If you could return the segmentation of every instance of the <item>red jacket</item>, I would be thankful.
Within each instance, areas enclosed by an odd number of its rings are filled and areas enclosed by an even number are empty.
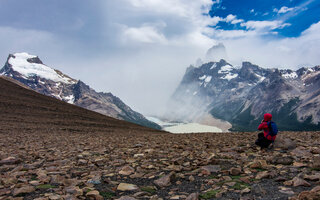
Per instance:
[[[263,130],[264,132],[264,137],[268,139],[269,140],[273,140],[273,142],[276,138],[276,136],[273,136],[269,135],[270,129],[269,131],[268,122],[271,121],[272,117],[272,115],[268,113],[267,112],[264,116],[264,119],[262,123],[258,126],[258,130]]]

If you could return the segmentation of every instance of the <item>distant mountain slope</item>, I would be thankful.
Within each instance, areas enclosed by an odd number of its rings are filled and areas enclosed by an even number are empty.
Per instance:
[[[74,105],[69,104],[51,97],[46,96],[29,89],[24,88],[17,84],[7,78],[0,77],[0,132],[10,134],[10,132],[19,131],[40,132],[51,133],[65,131],[70,132],[83,133],[98,132],[105,133],[119,131],[124,132],[137,131],[160,132],[155,130],[128,122],[112,118]]]
[[[204,64],[197,68],[192,66],[188,68],[180,84],[171,98],[170,105],[171,115],[176,116],[177,119],[182,119],[187,116],[191,119],[209,113],[216,118],[228,121],[233,125],[233,130],[255,130],[265,112],[269,112],[274,115],[274,119],[282,130],[320,130],[320,66],[309,68],[302,68],[296,71],[289,70],[265,69],[245,61],[240,68],[235,67],[223,60],[218,62],[211,62]]]
[[[157,129],[161,129],[160,126],[148,120],[142,115],[139,113],[134,111],[117,97],[116,97],[110,93],[97,92],[81,81],[80,80],[76,80],[68,76],[57,70],[51,68],[43,64],[43,62],[36,56],[30,55],[26,53],[17,53],[15,54],[10,54],[4,66],[0,71],[0,75],[8,76],[20,82],[34,90],[42,94],[53,97],[78,106],[112,117],[145,126]]]

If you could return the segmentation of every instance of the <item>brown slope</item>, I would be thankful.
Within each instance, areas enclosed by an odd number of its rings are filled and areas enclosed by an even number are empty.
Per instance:
[[[84,132],[111,132],[118,131],[122,132],[133,131],[154,132],[155,130],[102,115],[98,113],[81,108],[64,102],[35,92],[22,87],[10,81],[0,77],[0,133],[16,131],[21,131],[36,132],[40,131],[44,132],[53,133],[53,131]]]

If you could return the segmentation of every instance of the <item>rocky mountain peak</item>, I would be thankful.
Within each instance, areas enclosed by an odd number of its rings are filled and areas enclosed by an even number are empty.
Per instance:
[[[177,113],[177,116],[192,116],[193,113],[211,114],[213,117],[230,122],[233,126],[233,130],[255,130],[260,118],[265,112],[269,112],[273,114],[276,121],[281,122],[280,128],[287,130],[316,130],[320,129],[320,67],[318,66],[311,68],[302,68],[296,71],[289,69],[277,69],[263,68],[249,62],[243,62],[242,68],[234,67],[225,60],[222,59],[218,62],[209,62],[191,70],[188,70],[180,84],[172,97],[172,105],[176,104],[183,107],[182,112]]]
[[[206,58],[206,61],[219,61],[221,59],[226,59],[228,58],[227,55],[226,49],[223,43],[219,43],[214,45],[207,51],[205,58]]]
[[[53,97],[66,102],[72,104],[115,118],[128,121],[145,126],[160,129],[161,127],[154,123],[148,120],[142,115],[134,111],[128,106],[123,103],[119,98],[114,96],[110,93],[98,93],[83,82],[79,80],[74,79],[60,71],[47,66],[42,62],[38,56],[31,55],[27,53],[16,53],[9,55],[7,61],[2,69],[0,70],[0,74],[14,79],[34,90],[42,94]]]

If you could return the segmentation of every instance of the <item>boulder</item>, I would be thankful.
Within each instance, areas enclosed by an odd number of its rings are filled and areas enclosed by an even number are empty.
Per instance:
[[[155,184],[160,187],[166,187],[170,185],[171,185],[171,183],[175,177],[175,173],[173,172],[169,173],[169,174],[158,179],[154,181]]]
[[[187,200],[198,200],[199,198],[199,194],[197,193],[193,193],[189,195],[186,199]]]
[[[294,161],[294,158],[290,156],[285,157],[281,155],[278,155],[274,157],[273,156],[272,163],[277,164],[287,165],[291,165]]]
[[[287,138],[284,136],[278,136],[275,141],[273,145],[275,149],[276,148],[277,148],[285,150],[290,150],[296,148],[296,142],[290,139],[291,138]]]

